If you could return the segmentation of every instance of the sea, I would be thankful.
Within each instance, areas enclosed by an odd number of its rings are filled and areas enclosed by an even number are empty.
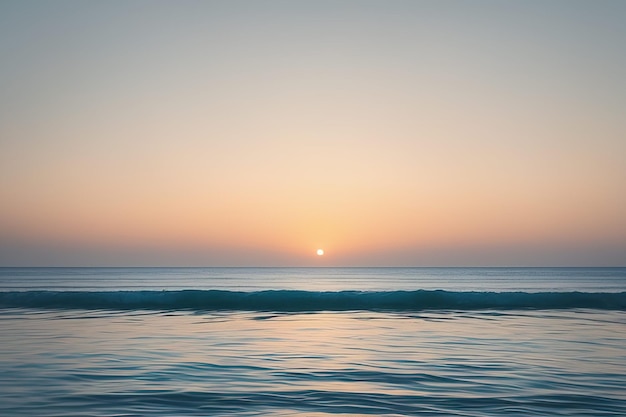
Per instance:
[[[0,268],[0,415],[9,417],[254,416],[454,416],[473,417],[626,416],[626,268]]]

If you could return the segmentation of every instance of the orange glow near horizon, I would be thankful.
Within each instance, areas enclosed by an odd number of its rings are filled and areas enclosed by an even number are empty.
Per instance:
[[[77,5],[76,13],[56,13],[54,4],[0,6],[0,20],[8,29],[0,44],[10,65],[0,71],[1,105],[10,111],[0,113],[0,266],[40,264],[219,265],[519,265],[622,264],[626,256],[626,146],[622,107],[626,97],[619,81],[626,63],[622,53],[626,32],[617,12],[596,15],[587,27],[601,24],[603,30],[580,32],[580,22],[565,14],[555,17],[536,4],[479,4],[471,14],[465,8],[400,2],[362,7],[358,1],[338,5],[272,4],[275,12],[267,22],[227,2],[199,4],[196,14],[167,2],[142,11],[121,9],[119,4],[102,5],[110,21],[95,19],[89,4]],[[43,44],[31,36],[35,28],[51,36]],[[333,255],[313,256],[318,247]]]

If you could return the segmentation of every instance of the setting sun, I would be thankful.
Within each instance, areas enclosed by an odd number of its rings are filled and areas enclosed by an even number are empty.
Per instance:
[[[317,255],[320,256],[324,255],[324,250],[322,249],[318,249],[317,251]]]

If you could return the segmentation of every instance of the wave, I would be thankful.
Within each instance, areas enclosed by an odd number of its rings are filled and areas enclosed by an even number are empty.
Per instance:
[[[252,292],[217,290],[180,290],[176,291],[20,291],[0,292],[0,308],[100,309],[127,310],[142,309],[155,310],[176,310],[180,309],[195,310],[294,311],[394,310],[401,311],[442,310],[523,309],[570,309],[583,308],[613,310],[626,310],[626,292],[616,293],[562,292],[461,292],[438,290],[392,291],[375,292],[353,291],[323,292],[291,290],[271,290]]]

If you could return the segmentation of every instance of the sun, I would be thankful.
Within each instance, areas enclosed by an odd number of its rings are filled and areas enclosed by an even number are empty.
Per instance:
[[[318,256],[320,256],[324,255],[324,250],[322,249],[318,249],[316,253],[317,253]]]

